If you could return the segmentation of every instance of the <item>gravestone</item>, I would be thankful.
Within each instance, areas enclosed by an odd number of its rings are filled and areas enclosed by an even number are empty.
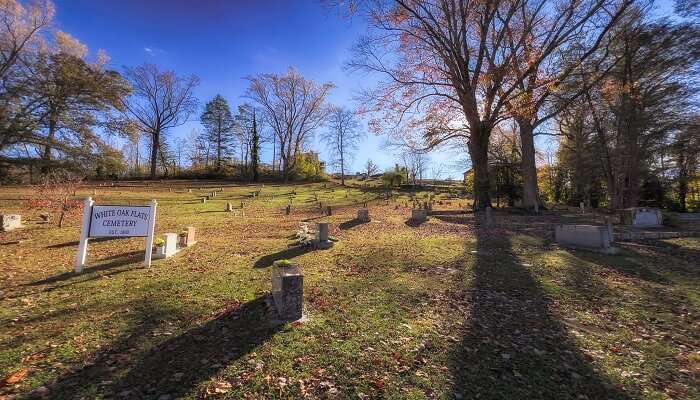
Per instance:
[[[15,229],[22,228],[23,226],[21,223],[21,215],[17,214],[3,214],[5,215],[0,215],[0,219],[2,231],[7,232],[11,231]]]
[[[329,234],[329,223],[317,223],[317,231],[315,244],[316,248],[323,249],[327,249],[332,247],[333,243],[330,239]]]
[[[175,233],[164,233],[164,239],[165,243],[161,246],[158,246],[154,258],[158,259],[167,258],[173,256],[177,251],[177,247],[178,235]]]
[[[358,221],[363,222],[370,222],[369,210],[365,208],[358,210],[357,219]]]
[[[659,209],[651,208],[628,208],[620,211],[620,220],[623,225],[630,225],[634,227],[644,227],[648,228],[653,227],[659,227],[663,226],[663,217],[661,212]]]
[[[327,216],[331,216],[332,214],[332,210],[331,206],[327,206],[326,209],[326,214]]]
[[[285,215],[290,215],[291,213],[291,206],[289,205],[287,205],[285,209]]]
[[[580,203],[580,208],[581,214],[585,214],[585,208],[584,203],[582,200]]]
[[[206,203],[207,197],[202,197],[201,199],[201,203]]]
[[[233,212],[233,207],[231,203],[232,202],[227,202],[225,211],[228,212]]]
[[[424,209],[413,209],[412,212],[411,216],[411,220],[415,221],[416,222],[425,222],[427,219],[427,214],[428,210]]]
[[[188,193],[192,193],[192,189],[189,189],[188,187]]]
[[[193,227],[189,226],[188,228],[187,226],[187,233],[185,237],[185,246],[188,247],[192,246],[196,243],[195,236],[195,227]]]
[[[40,213],[41,223],[46,224],[50,222],[50,217],[52,216],[48,213],[42,213],[41,215]]]
[[[297,265],[289,263],[275,262],[272,268],[272,293],[276,309],[280,319],[287,321],[294,321],[302,318],[303,314],[303,277]]]
[[[607,254],[615,254],[618,250],[611,246],[612,238],[608,227],[604,226],[565,224],[560,224],[555,227],[555,239],[558,244],[566,247],[577,248],[599,252]]]

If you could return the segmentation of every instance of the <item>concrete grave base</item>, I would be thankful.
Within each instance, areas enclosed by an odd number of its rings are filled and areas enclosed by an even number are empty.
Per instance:
[[[563,224],[555,226],[555,239],[558,244],[565,247],[580,249],[598,252],[605,254],[616,254],[620,251],[616,248],[611,246],[612,240],[609,228],[605,226],[581,225],[570,225]]]

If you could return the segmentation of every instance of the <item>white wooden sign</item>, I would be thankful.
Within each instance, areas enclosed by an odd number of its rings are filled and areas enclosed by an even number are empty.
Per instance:
[[[92,208],[89,233],[89,238],[106,237],[147,237],[150,219],[150,206],[125,206],[103,205],[94,205]]]
[[[148,206],[98,205],[94,205],[94,201],[89,197],[85,200],[80,242],[74,270],[79,274],[84,268],[87,254],[88,242],[90,238],[111,237],[146,237],[146,244],[144,265],[150,266],[151,262],[157,203],[154,199]]]

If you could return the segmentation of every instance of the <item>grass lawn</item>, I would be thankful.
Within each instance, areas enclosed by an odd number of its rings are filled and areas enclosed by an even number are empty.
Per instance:
[[[442,399],[700,399],[700,242],[698,238],[620,243],[621,255],[612,256],[562,249],[552,243],[553,223],[571,221],[602,221],[602,216],[550,211],[539,217],[495,212],[497,227],[481,228],[478,216],[461,211],[467,200],[440,198],[427,222],[419,225],[406,222],[411,210],[406,193],[389,202],[377,199],[378,192],[339,188],[336,184],[266,185],[255,200],[249,195],[260,186],[224,185],[225,191],[203,205],[197,198],[223,184],[165,183],[142,187],[97,187],[96,203],[140,203],[158,199],[157,233],[179,232],[188,226],[196,226],[198,244],[146,269],[142,267],[143,238],[91,242],[85,273],[72,275],[81,216],[71,216],[64,228],[36,223],[40,210],[27,208],[33,188],[0,188],[2,212],[22,214],[27,228],[0,234],[0,398],[101,399],[164,399],[187,398],[270,399],[281,398]],[[307,323],[275,325],[264,302],[270,291],[270,263],[283,257],[297,261],[304,272]],[[331,234],[339,240],[332,249],[317,252],[289,247],[302,221],[332,223]],[[358,205],[368,200],[372,223],[354,223]],[[245,217],[223,211],[228,200],[237,208],[244,201]],[[333,216],[323,217],[314,196],[333,207]],[[292,214],[285,217],[284,208],[293,197]],[[78,198],[92,195],[93,187],[78,192]]]

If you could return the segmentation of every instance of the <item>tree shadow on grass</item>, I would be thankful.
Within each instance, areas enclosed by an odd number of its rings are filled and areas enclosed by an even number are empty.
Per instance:
[[[82,368],[66,374],[48,387],[51,398],[111,398],[116,395],[131,399],[156,399],[166,394],[169,399],[180,398],[188,394],[199,384],[209,379],[217,373],[270,339],[283,325],[272,323],[266,304],[266,295],[224,312],[203,324],[157,344],[140,354],[136,354],[140,344],[149,340],[144,336],[153,334],[153,327],[141,327],[97,356],[94,361]],[[120,360],[128,365],[120,370]]]
[[[452,365],[456,393],[467,399],[626,399],[630,398],[625,392],[611,383],[592,366],[569,336],[565,327],[552,310],[553,305],[527,267],[523,266],[513,252],[508,234],[493,235],[487,230],[478,229],[476,259],[474,265],[472,286],[466,291],[472,307],[461,345],[455,355]]]
[[[614,271],[621,275],[659,284],[668,284],[671,282],[662,275],[654,271],[647,266],[635,260],[624,253],[617,255],[607,255],[585,250],[580,250],[566,249],[578,258]]]
[[[348,230],[361,225],[368,223],[369,222],[365,222],[358,220],[360,219],[354,218],[356,219],[349,220],[342,223],[337,226],[341,230]]]
[[[80,242],[76,240],[77,241],[73,241],[56,244],[45,246],[45,248],[50,249],[54,249],[74,246],[78,246]],[[106,237],[104,238],[98,238],[90,239],[90,243],[104,242],[107,241],[117,240],[124,239],[119,237],[115,238],[110,237]]]
[[[273,263],[278,260],[289,259],[300,256],[310,251],[312,249],[307,246],[293,246],[281,251],[271,254],[262,257],[255,262],[254,267],[257,268],[264,268],[272,266]]]

